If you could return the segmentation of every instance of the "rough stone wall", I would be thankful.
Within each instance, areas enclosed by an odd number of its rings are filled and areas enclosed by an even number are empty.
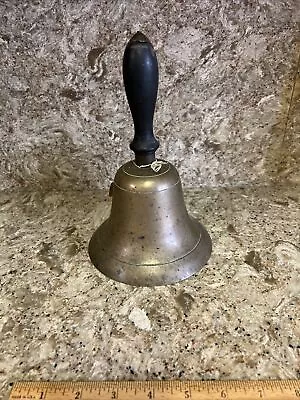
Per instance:
[[[160,70],[159,95],[155,119],[155,131],[162,144],[157,155],[174,163],[178,168],[185,186],[205,185],[209,186],[266,183],[279,177],[296,181],[299,170],[299,84],[297,80],[297,39],[300,10],[299,0],[255,0],[145,1],[47,0],[26,2],[2,0],[0,4],[0,60],[1,66],[0,87],[0,189],[19,185],[97,187],[106,187],[120,165],[132,157],[128,145],[133,133],[131,119],[123,88],[121,67],[124,48],[127,42],[138,29],[150,38],[157,52]]]

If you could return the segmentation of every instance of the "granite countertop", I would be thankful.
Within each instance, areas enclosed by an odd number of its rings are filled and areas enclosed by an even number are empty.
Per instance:
[[[0,364],[0,385],[3,398],[7,395],[10,383],[17,380],[30,380],[175,379],[299,378],[300,324],[299,313],[300,307],[299,190],[291,186],[272,186],[229,189],[197,189],[185,191],[187,206],[191,213],[202,221],[212,235],[213,253],[208,265],[197,276],[172,286],[149,288],[136,288],[110,280],[97,271],[88,260],[87,243],[94,230],[109,213],[110,202],[106,192],[86,191],[34,191],[30,189],[14,192],[0,192],[0,273],[1,277]]]

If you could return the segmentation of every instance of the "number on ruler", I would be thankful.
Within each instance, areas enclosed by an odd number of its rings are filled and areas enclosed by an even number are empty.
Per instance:
[[[295,393],[296,397],[300,397],[300,389],[295,389]]]
[[[153,399],[153,396],[152,391],[149,391],[148,395],[146,396],[150,399]]]
[[[221,392],[221,398],[227,398],[227,394],[223,389]]]
[[[81,393],[78,391],[75,393],[75,400],[79,400],[80,398]]]
[[[190,398],[190,394],[188,390],[185,390],[185,399],[189,399]]]
[[[44,392],[41,392],[39,399],[42,400],[44,399]]]
[[[112,394],[111,399],[117,399],[117,395],[116,391],[112,391]]]

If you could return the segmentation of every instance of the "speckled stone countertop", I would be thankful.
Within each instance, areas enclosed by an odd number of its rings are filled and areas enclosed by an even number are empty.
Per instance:
[[[299,378],[300,321],[299,316],[300,305],[299,192],[296,187],[273,186],[242,189],[202,189],[185,191],[187,205],[191,213],[205,224],[213,238],[213,254],[208,265],[197,276],[173,286],[150,288],[135,288],[109,280],[90,264],[87,252],[87,243],[93,231],[108,214],[110,205],[106,192],[47,191],[39,192],[30,190],[0,193],[0,273],[1,277],[0,364],[0,383],[3,399],[7,395],[10,383],[16,380],[163,379]]]
[[[267,184],[270,180],[286,178],[295,183],[300,181],[300,62],[299,29],[300,13],[299,0],[266,0],[248,1],[208,0],[141,0],[137,1],[119,0],[110,1],[98,0],[46,0],[32,1],[0,0],[0,66],[1,70],[0,85],[0,190],[29,184],[42,184],[72,188],[75,184],[89,190],[97,184],[100,189],[109,184],[117,168],[131,154],[128,145],[133,135],[132,122],[124,91],[122,73],[122,57],[127,42],[136,31],[141,30],[152,42],[158,58],[160,79],[157,105],[154,120],[154,131],[161,143],[158,156],[175,164],[186,186],[237,186],[249,184]]]

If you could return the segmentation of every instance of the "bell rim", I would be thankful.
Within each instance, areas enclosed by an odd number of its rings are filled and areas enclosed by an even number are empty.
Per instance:
[[[207,263],[211,255],[212,249],[212,241],[205,227],[196,219],[192,218],[193,222],[198,225],[201,234],[201,238],[196,247],[186,255],[179,259],[168,263],[164,263],[153,265],[134,265],[112,258],[108,259],[105,255],[105,251],[95,251],[103,233],[100,226],[94,233],[90,241],[88,250],[90,258],[94,266],[103,274],[107,277],[116,281],[133,286],[141,287],[162,286],[173,284],[183,281],[198,273]]]

